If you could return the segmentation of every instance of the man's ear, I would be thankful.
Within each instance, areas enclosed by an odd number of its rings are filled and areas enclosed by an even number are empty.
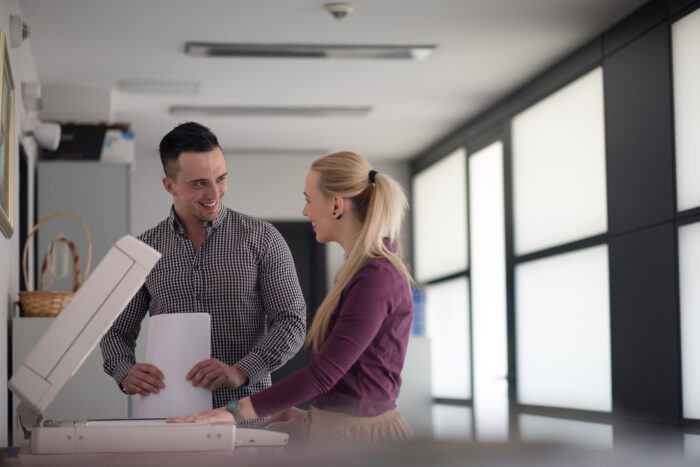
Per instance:
[[[162,178],[163,185],[167,192],[172,195],[175,195],[173,184],[172,180],[168,177],[167,176]]]

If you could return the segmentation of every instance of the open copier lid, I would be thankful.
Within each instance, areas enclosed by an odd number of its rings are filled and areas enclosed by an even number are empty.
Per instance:
[[[123,237],[113,246],[31,351],[9,381],[9,388],[21,401],[17,411],[25,428],[39,425],[45,411],[63,386],[75,373],[144,282],[147,276],[161,256],[158,251],[129,235]]]
[[[65,383],[71,378],[145,281],[147,276],[160,258],[160,253],[132,236],[123,237],[113,246],[31,351],[9,381],[9,388],[21,401],[17,410],[23,428],[31,437],[31,454],[70,454],[160,451],[229,451],[238,446],[284,446],[288,441],[288,435],[267,430],[238,428],[234,425],[180,424],[167,424],[163,421],[141,420],[77,421],[43,421],[43,414]]]

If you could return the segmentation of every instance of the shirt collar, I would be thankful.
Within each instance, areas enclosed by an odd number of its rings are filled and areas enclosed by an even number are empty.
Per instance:
[[[221,204],[217,218],[210,222],[205,223],[205,228],[207,228],[216,229],[222,225],[226,216],[226,214],[227,208],[222,204]]]
[[[206,230],[210,231],[216,229],[223,224],[227,209],[222,203],[219,210],[218,216],[212,221],[205,222],[203,225]],[[168,218],[168,222],[172,229],[178,234],[185,235],[185,231],[183,226],[179,220],[176,214],[174,209],[174,205],[172,205]]]

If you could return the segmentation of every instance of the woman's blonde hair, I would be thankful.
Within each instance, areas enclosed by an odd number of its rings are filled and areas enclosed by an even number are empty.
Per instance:
[[[336,281],[329,293],[319,307],[306,338],[306,344],[317,350],[326,338],[331,317],[338,304],[341,292],[356,272],[371,258],[386,258],[405,276],[408,281],[412,281],[410,273],[399,257],[400,246],[398,237],[404,214],[408,204],[407,199],[401,186],[388,175],[376,172],[373,177],[374,182],[369,181],[372,168],[366,160],[353,152],[340,152],[325,156],[312,163],[311,169],[319,173],[319,186],[324,195],[328,197],[341,197],[351,201],[346,206],[351,209],[363,225],[358,237],[348,254],[346,261],[339,273]],[[384,242],[385,238],[389,238],[389,247]],[[396,253],[391,250],[392,246],[396,248]]]

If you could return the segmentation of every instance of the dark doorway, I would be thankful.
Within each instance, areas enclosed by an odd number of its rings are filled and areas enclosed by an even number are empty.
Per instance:
[[[325,245],[317,243],[315,239],[315,234],[309,222],[272,222],[288,244],[292,254],[303,295],[307,306],[307,331],[313,319],[316,310],[327,293],[326,276]],[[271,375],[273,383],[303,368],[308,364],[309,350],[304,347],[290,361]]]

